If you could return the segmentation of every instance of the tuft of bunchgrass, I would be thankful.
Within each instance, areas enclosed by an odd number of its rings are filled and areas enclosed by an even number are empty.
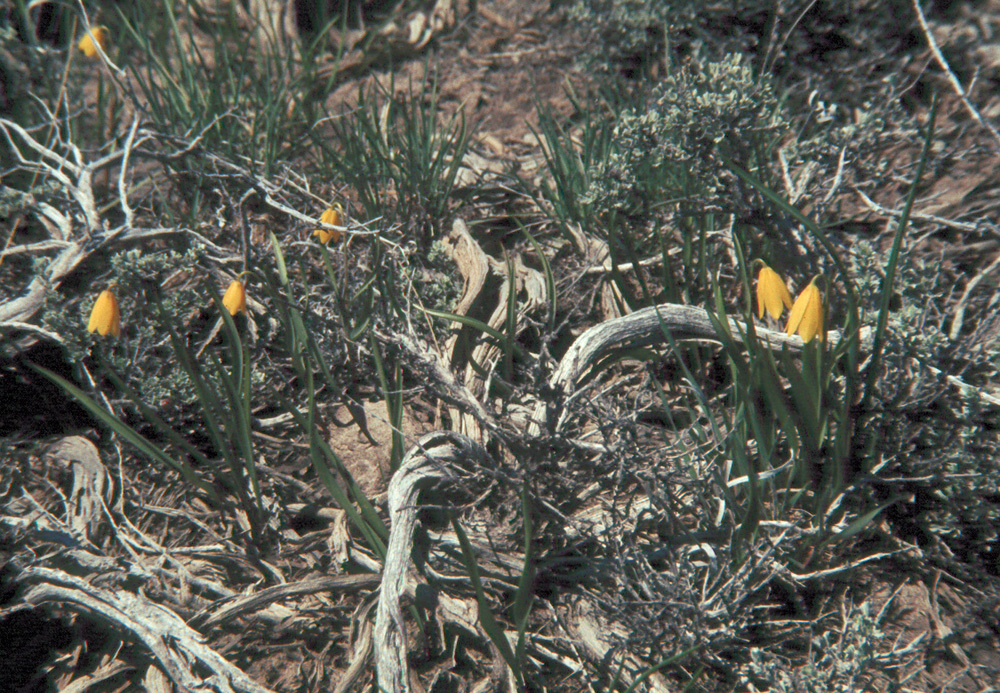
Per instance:
[[[612,113],[588,99],[575,99],[570,92],[571,100],[577,107],[576,117],[566,123],[559,118],[554,110],[541,101],[535,101],[539,124],[535,137],[541,143],[547,174],[538,180],[537,192],[541,194],[540,207],[548,211],[562,229],[567,224],[578,224],[585,233],[596,231],[598,211],[586,195],[593,185],[592,172],[599,170],[610,155],[613,129]],[[529,191],[537,190],[533,181],[523,181],[523,187]]]
[[[399,226],[404,236],[415,239],[427,249],[439,229],[445,226],[455,205],[452,193],[469,141],[469,131],[463,110],[459,109],[443,122],[439,122],[439,98],[436,82],[432,80],[427,90],[416,90],[412,87],[402,96],[396,94],[394,86],[359,88],[357,105],[348,112],[328,116],[324,128],[314,128],[311,132],[313,146],[318,156],[321,170],[329,171],[331,179],[343,181],[354,193],[367,219],[382,218],[386,224]]]
[[[198,139],[202,148],[232,159],[253,162],[252,167],[268,175],[277,161],[286,161],[301,154],[306,146],[305,131],[310,125],[314,107],[304,96],[315,83],[315,61],[311,58],[319,44],[302,45],[301,54],[292,50],[267,27],[244,26],[245,15],[232,6],[203,24],[193,5],[165,3],[157,5],[132,4],[118,7],[119,19],[130,40],[137,59],[123,61],[136,91],[137,100],[160,133]],[[248,55],[247,40],[266,43]]]

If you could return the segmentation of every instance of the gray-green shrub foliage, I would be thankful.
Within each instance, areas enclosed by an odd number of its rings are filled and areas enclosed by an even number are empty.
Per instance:
[[[736,54],[718,62],[709,62],[700,67],[683,67],[659,83],[652,91],[645,108],[625,110],[613,131],[614,149],[606,163],[594,175],[589,200],[604,208],[630,214],[646,210],[660,201],[698,198],[700,206],[727,209],[746,207],[747,193],[717,155],[719,151],[746,168],[755,169],[768,166],[776,141],[788,126],[774,90],[767,80],[756,80],[749,66]]]

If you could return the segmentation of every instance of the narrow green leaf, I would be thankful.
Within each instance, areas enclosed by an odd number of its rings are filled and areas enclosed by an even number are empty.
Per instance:
[[[452,516],[451,521],[460,543],[464,559],[464,563],[471,579],[477,600],[479,621],[488,636],[497,648],[516,677],[519,686],[523,686],[522,673],[503,629],[496,620],[489,605],[480,579],[479,570],[472,547],[464,530],[456,519]]]
[[[837,250],[817,223],[772,190],[754,175],[731,160],[724,153],[717,149],[715,152],[723,162],[734,174],[759,192],[779,209],[803,224],[820,243],[836,266],[842,280],[852,298],[856,301],[857,293],[852,277],[841,260]]]
[[[916,197],[920,182],[930,157],[939,101],[936,92],[931,106],[922,153],[914,178],[907,195],[901,215],[896,228],[887,265],[882,283],[882,293],[873,344],[861,406],[861,411],[866,411],[875,391],[875,387],[880,373],[880,362],[883,349],[896,273],[904,235]]]
[[[555,329],[555,321],[558,308],[554,276],[547,258],[540,243],[527,230],[518,220],[518,226],[522,233],[532,245],[539,260],[542,265],[546,286],[547,308],[547,320],[550,331]]]
[[[653,674],[675,662],[676,662],[696,651],[699,647],[692,647],[688,649],[664,659],[644,672],[638,677],[633,682],[624,693],[632,693],[648,678]]]
[[[283,287],[288,287],[289,282],[287,268],[282,250],[275,235],[272,230],[269,235],[280,281]]]
[[[513,378],[513,348],[516,344],[517,333],[517,290],[515,269],[511,259],[506,256],[508,289],[507,294],[505,326],[507,340],[502,343],[503,357],[503,363],[502,372],[504,380],[511,382]]]
[[[524,528],[524,562],[518,583],[513,610],[514,621],[517,628],[518,636],[515,651],[518,668],[525,661],[526,633],[527,622],[534,599],[534,583],[536,569],[533,552],[533,530],[532,509],[527,487],[522,485],[521,495],[522,513]]]
[[[495,339],[500,345],[504,345],[509,341],[505,335],[479,320],[466,316],[443,311],[420,307],[419,309],[429,315],[440,318],[463,324],[478,330]],[[514,343],[510,346],[519,359],[527,360],[528,358],[526,353],[518,344]]]
[[[309,396],[310,402],[310,413],[307,419],[303,418],[300,412],[289,402],[285,403],[286,410],[308,436],[310,444],[310,457],[314,470],[335,501],[346,513],[349,521],[360,531],[369,547],[383,561],[385,556],[385,543],[376,525],[374,525],[357,510],[331,470],[331,463],[340,463],[319,435],[315,420],[314,406],[315,402],[314,395],[310,388]],[[389,534],[382,525],[385,538]]]
[[[163,464],[181,474],[188,483],[204,492],[218,502],[218,496],[210,485],[198,479],[189,465],[178,462],[154,445],[133,429],[98,404],[88,395],[74,384],[60,376],[45,368],[29,362],[31,368],[64,390],[93,415],[127,443],[149,458]]]
[[[251,370],[250,357],[232,317],[222,304],[218,297],[214,295],[217,309],[222,317],[227,335],[230,354],[234,364],[231,376],[226,368],[220,365],[219,375],[227,395],[229,417],[227,428],[235,440],[243,463],[242,468],[250,480],[255,502],[257,517],[262,517],[263,511],[258,476],[256,470],[251,421],[250,403],[251,391]]]
[[[137,392],[122,378],[110,368],[106,368],[102,362],[102,375],[110,381],[116,389],[124,393],[137,408],[144,419],[152,423],[157,430],[185,453],[195,459],[203,467],[208,468],[212,465],[206,456],[186,439],[182,436],[139,396]]]

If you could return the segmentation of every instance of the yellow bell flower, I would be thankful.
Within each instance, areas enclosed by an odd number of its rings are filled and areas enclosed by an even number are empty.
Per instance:
[[[813,278],[808,286],[800,293],[791,309],[785,332],[790,335],[797,332],[806,344],[818,335],[823,339],[823,315],[822,294],[816,284],[817,276]]]
[[[89,33],[85,34],[78,44],[78,48],[86,57],[91,58],[97,57],[99,54],[97,44],[106,54],[110,48],[110,35],[108,29],[103,26],[94,26]]]
[[[761,265],[757,280],[757,302],[759,319],[763,319],[765,309],[775,321],[782,316],[784,308],[792,309],[792,299],[786,286],[779,274],[762,261],[758,260]]]
[[[247,314],[247,307],[245,286],[243,282],[239,280],[233,280],[229,286],[222,299],[222,304],[234,318],[240,312]]]
[[[344,211],[342,206],[338,203],[334,203],[331,207],[324,211],[320,218],[321,222],[336,226],[344,226]],[[337,242],[342,235],[340,231],[333,229],[328,229],[316,228],[312,236],[318,236],[321,243],[325,245],[331,241]]]
[[[104,289],[97,298],[92,309],[87,329],[89,333],[97,332],[102,336],[112,335],[116,337],[120,337],[121,323],[121,316],[118,303],[114,295],[109,289]]]

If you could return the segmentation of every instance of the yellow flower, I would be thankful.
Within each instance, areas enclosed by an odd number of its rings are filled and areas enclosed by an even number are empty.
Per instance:
[[[780,275],[767,265],[758,260],[761,265],[757,280],[757,302],[759,318],[763,318],[765,309],[775,321],[781,316],[785,307],[792,309],[792,300],[789,292]]]
[[[108,29],[103,26],[93,26],[90,33],[85,34],[78,44],[78,48],[87,58],[93,58],[99,55],[97,44],[106,54],[110,47],[110,35]]]
[[[804,342],[808,343],[818,334],[823,339],[823,316],[822,295],[816,284],[818,274],[799,295],[791,309],[785,332],[790,335],[797,332]]]
[[[91,333],[96,331],[102,336],[112,335],[116,337],[120,337],[121,321],[121,316],[118,303],[114,295],[109,289],[105,289],[97,298],[92,309],[87,329]]]
[[[222,300],[222,304],[230,313],[233,316],[240,312],[247,314],[246,293],[244,283],[239,280],[233,280],[229,286]]]
[[[320,218],[321,222],[336,226],[343,226],[344,218],[344,211],[342,206],[338,203],[334,203],[331,207],[324,211]],[[333,229],[328,229],[316,228],[313,235],[318,236],[321,243],[325,245],[331,241],[337,242],[342,235],[340,231]]]

